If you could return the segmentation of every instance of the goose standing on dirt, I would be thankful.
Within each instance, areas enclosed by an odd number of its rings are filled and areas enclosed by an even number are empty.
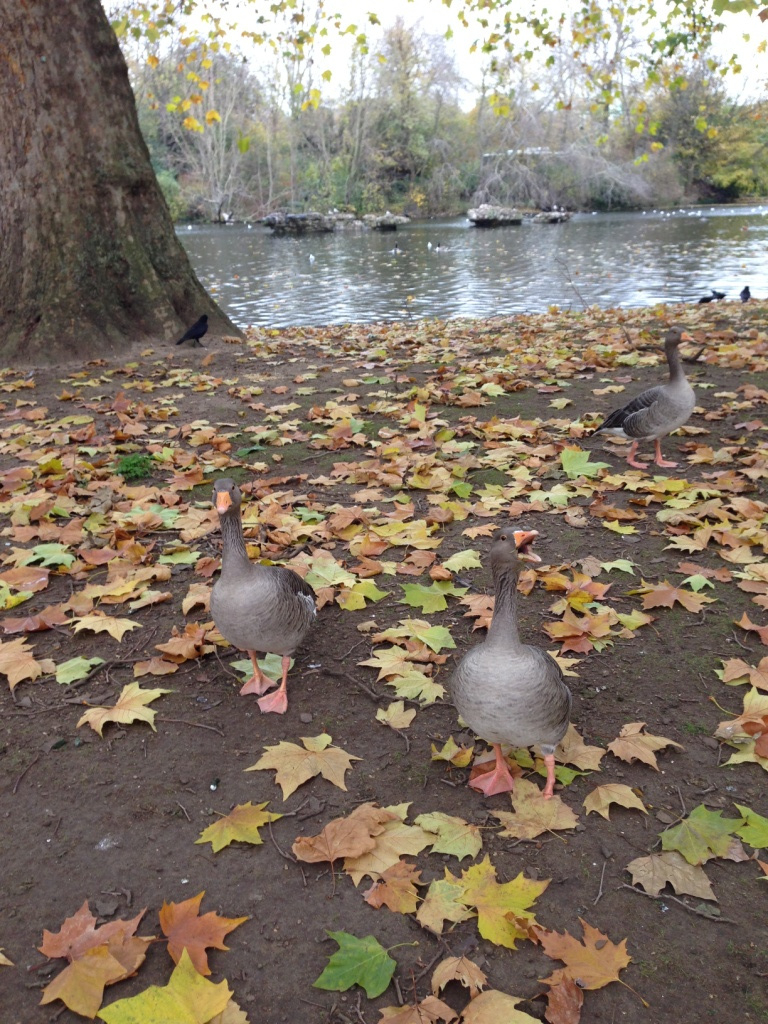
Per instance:
[[[495,592],[495,607],[486,640],[469,651],[456,668],[450,684],[451,697],[460,715],[475,733],[494,747],[496,762],[493,770],[471,780],[469,785],[488,796],[513,790],[514,782],[501,749],[501,743],[518,748],[539,745],[547,768],[547,780],[543,795],[550,799],[554,790],[554,750],[567,731],[571,706],[571,695],[558,665],[548,653],[520,641],[517,622],[517,585],[522,561],[539,562],[540,558],[529,549],[539,532],[502,530],[491,549],[490,560]]]
[[[681,342],[695,340],[680,327],[672,327],[667,333],[664,346],[670,374],[669,382],[643,391],[624,406],[613,412],[589,436],[605,431],[633,441],[627,456],[628,464],[639,469],[645,469],[647,465],[634,459],[641,440],[655,440],[655,464],[663,468],[676,468],[677,462],[664,460],[661,450],[660,440],[687,422],[695,406],[694,392],[684,373],[679,348]]]
[[[282,655],[282,680],[278,690],[260,698],[258,704],[262,712],[286,713],[287,707],[287,677],[291,656],[302,642],[316,616],[315,591],[296,573],[287,567],[267,566],[251,562],[247,554],[241,520],[241,491],[231,478],[215,480],[213,491],[213,504],[219,514],[223,545],[221,574],[211,593],[210,609],[215,624],[222,636],[235,646],[248,652],[255,674],[241,689],[240,694],[255,693],[261,695],[277,683],[263,674],[257,662],[257,652]]]

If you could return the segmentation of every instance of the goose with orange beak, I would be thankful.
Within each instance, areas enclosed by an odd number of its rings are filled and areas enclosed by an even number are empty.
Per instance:
[[[645,390],[622,407],[614,411],[589,436],[604,431],[633,441],[627,456],[628,463],[635,468],[644,469],[646,465],[636,460],[635,456],[640,441],[655,440],[655,464],[663,468],[676,468],[678,463],[664,460],[661,450],[661,438],[671,433],[688,421],[695,407],[695,394],[685,375],[678,346],[684,341],[693,341],[693,337],[679,327],[672,327],[667,333],[664,346],[669,369],[669,383]]]
[[[244,685],[239,693],[263,695],[277,683],[262,672],[257,660],[257,653],[271,653],[282,656],[282,679],[278,690],[261,697],[258,704],[262,712],[286,713],[287,707],[287,678],[291,657],[306,636],[316,616],[315,592],[297,573],[287,567],[262,565],[251,561],[246,550],[241,518],[241,491],[233,480],[224,478],[214,481],[213,503],[219,515],[222,537],[222,563],[221,574],[211,593],[210,609],[215,624],[222,636],[237,648],[247,651],[253,665],[254,675]]]
[[[495,592],[494,612],[486,640],[469,651],[456,668],[450,686],[452,699],[461,717],[478,736],[492,745],[495,753],[494,769],[472,779],[469,785],[488,796],[513,790],[514,782],[501,745],[517,748],[539,745],[547,770],[547,780],[543,795],[549,799],[555,790],[554,751],[568,729],[571,705],[571,695],[558,665],[549,654],[520,640],[517,619],[518,579],[523,562],[537,563],[542,560],[531,550],[538,531],[514,531],[503,529],[491,548],[490,560]]]

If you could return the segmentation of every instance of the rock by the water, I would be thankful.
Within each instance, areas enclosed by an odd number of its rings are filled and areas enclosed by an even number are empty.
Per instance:
[[[522,224],[523,216],[521,212],[515,208],[509,208],[485,203],[474,209],[469,210],[467,214],[468,218],[475,226],[484,227],[515,225]]]
[[[264,217],[262,223],[271,228],[275,236],[291,235],[296,236],[311,234],[329,233],[335,231],[335,220],[333,216],[326,216],[316,212],[311,212],[300,214],[287,214],[280,212],[275,212]]]
[[[411,220],[407,216],[394,214],[387,210],[385,214],[367,214],[363,216],[363,221],[366,226],[374,230],[385,231],[395,231],[397,227],[408,224]]]

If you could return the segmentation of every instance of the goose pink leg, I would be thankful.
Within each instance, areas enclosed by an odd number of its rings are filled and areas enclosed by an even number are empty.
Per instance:
[[[627,462],[635,468],[642,469],[646,469],[646,464],[640,462],[635,459],[639,442],[634,440],[627,455]]]
[[[262,712],[274,712],[280,714],[284,714],[287,710],[288,705],[287,698],[287,677],[291,659],[289,656],[282,656],[282,681],[278,690],[263,697],[257,702]]]
[[[514,787],[514,781],[499,744],[493,744],[496,760],[494,769],[475,778],[470,780],[469,786],[482,792],[487,796],[513,791]]]
[[[254,674],[242,687],[240,691],[241,696],[254,693],[259,695],[263,694],[272,687],[277,685],[276,681],[265,675],[264,674],[258,664],[256,653],[252,651],[248,651],[254,670]]]
[[[679,463],[672,461],[668,461],[663,458],[660,445],[660,440],[656,438],[655,447],[655,464],[663,468],[676,468]]]
[[[554,754],[547,754],[543,759],[547,769],[547,779],[545,787],[543,791],[543,796],[546,800],[552,798],[554,794],[555,776],[555,763]]]

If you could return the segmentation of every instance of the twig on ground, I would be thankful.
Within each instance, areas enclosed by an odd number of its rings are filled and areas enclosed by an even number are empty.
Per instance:
[[[275,848],[281,857],[293,864],[298,866],[302,875],[304,888],[306,888],[307,884],[306,876],[302,866],[298,859],[292,855],[287,854],[280,848],[275,839],[273,833],[271,820],[267,822],[271,840]]]
[[[17,778],[12,790],[12,794],[15,795],[21,782],[29,770],[40,760],[41,755],[39,752]]]
[[[655,900],[670,900],[676,902],[690,912],[714,923],[718,923],[737,924],[738,922],[729,918],[719,917],[714,917],[696,909],[675,896],[667,895],[653,895],[626,883],[622,883],[619,888],[627,889],[639,894]]]
[[[198,723],[182,719],[163,717],[157,717],[155,721],[167,723],[184,724],[190,726],[213,731],[223,738],[225,736],[224,732],[217,727],[204,723]]]
[[[180,808],[189,822],[191,822],[191,819],[186,809],[183,804],[181,804],[177,799],[176,803]]]
[[[603,885],[604,877],[607,865],[607,860],[604,860],[601,876],[598,894],[593,902],[593,906],[597,904],[604,894]]]

